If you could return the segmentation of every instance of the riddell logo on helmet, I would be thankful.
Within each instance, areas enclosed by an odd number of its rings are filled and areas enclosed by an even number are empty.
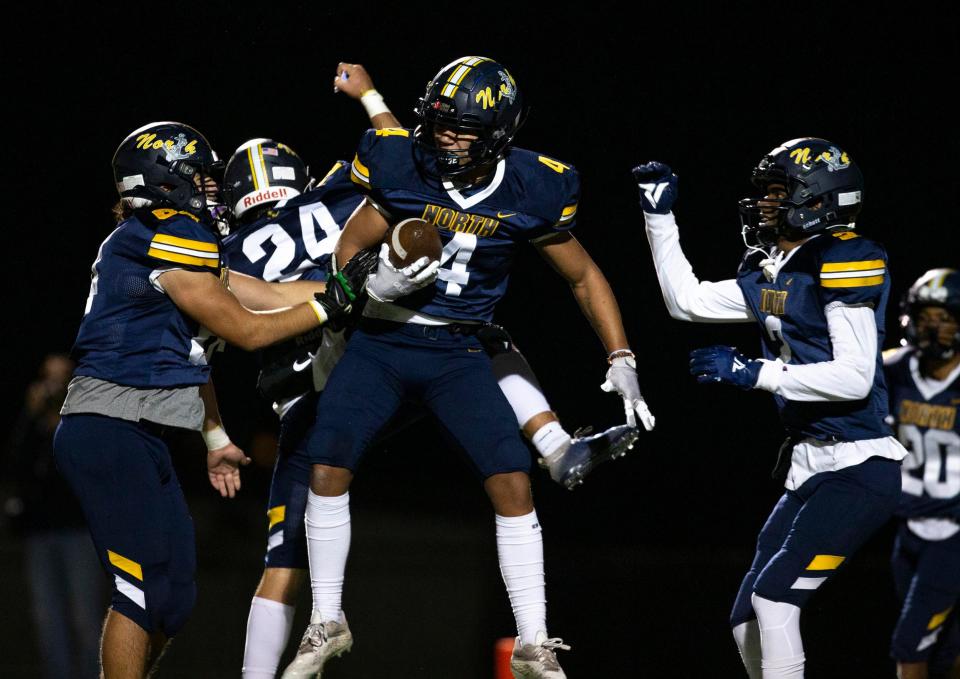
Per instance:
[[[242,199],[242,204],[244,208],[249,208],[268,201],[279,201],[297,194],[286,187],[275,187],[277,188],[266,189],[253,194],[249,194]]]

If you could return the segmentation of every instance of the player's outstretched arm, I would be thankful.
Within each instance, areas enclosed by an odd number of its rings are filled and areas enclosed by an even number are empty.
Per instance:
[[[539,252],[569,284],[582,311],[600,338],[607,352],[610,365],[603,387],[604,391],[615,391],[623,397],[628,424],[635,426],[637,416],[647,430],[653,429],[655,421],[640,392],[636,372],[635,358],[629,348],[618,304],[607,279],[591,257],[571,233],[563,233],[537,244]]]
[[[377,91],[370,76],[362,65],[340,62],[337,66],[334,82],[334,92],[342,92],[351,98],[358,101],[364,106],[372,125],[375,129],[394,128],[403,126],[385,104],[383,97]]]
[[[680,246],[678,229],[672,210],[678,191],[677,177],[667,165],[654,161],[633,168],[633,175],[640,192],[640,200],[644,215],[647,235],[657,275],[668,312],[674,319],[699,322],[746,322],[754,319],[735,280],[731,279],[718,282],[700,282]]]
[[[205,414],[202,435],[208,451],[207,458],[208,479],[213,487],[220,492],[221,496],[233,498],[241,487],[239,466],[249,464],[251,460],[229,438],[223,426],[219,410],[212,377],[208,382],[200,387],[200,393],[205,409]]]
[[[324,282],[307,280],[280,283],[263,281],[262,279],[231,271],[228,280],[229,289],[245,307],[252,310],[261,311],[280,309],[304,303],[314,299],[316,294],[324,292],[326,286]]]
[[[196,272],[178,269],[162,273],[158,280],[164,290],[178,307],[217,336],[245,350],[254,350],[303,333],[343,313],[347,313],[349,309],[338,308],[323,294],[315,300],[282,311],[257,313],[245,308],[217,277],[204,272]]]

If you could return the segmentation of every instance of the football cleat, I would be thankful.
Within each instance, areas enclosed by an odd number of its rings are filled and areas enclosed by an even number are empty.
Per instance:
[[[511,671],[515,679],[566,679],[566,675],[560,666],[555,653],[556,649],[570,650],[570,646],[563,643],[561,638],[548,638],[544,632],[540,631],[537,635],[534,644],[527,644],[521,645],[519,637],[516,638],[510,664]]]
[[[639,435],[639,430],[629,425],[617,425],[601,433],[590,436],[575,436],[566,447],[540,460],[540,464],[549,470],[551,478],[558,483],[571,490],[582,483],[586,476],[598,465],[626,454],[628,450],[632,449]]]
[[[281,679],[311,679],[320,677],[327,660],[337,657],[349,651],[352,647],[353,639],[347,623],[345,615],[341,613],[344,622],[328,621],[314,621],[313,616],[303,636],[295,658],[285,669]]]

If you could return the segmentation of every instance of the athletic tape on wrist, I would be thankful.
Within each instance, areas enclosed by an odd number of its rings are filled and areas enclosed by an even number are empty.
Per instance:
[[[204,441],[208,450],[212,450],[221,448],[231,443],[230,439],[223,427],[218,425],[211,430],[201,432]]]
[[[368,91],[361,96],[360,101],[371,119],[377,115],[385,113],[390,113],[390,109],[386,105],[382,96],[374,89]]]

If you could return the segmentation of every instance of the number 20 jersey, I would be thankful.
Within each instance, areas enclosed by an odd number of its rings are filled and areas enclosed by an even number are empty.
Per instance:
[[[444,246],[438,278],[434,285],[398,300],[399,305],[417,312],[451,320],[491,321],[496,303],[505,295],[511,265],[519,242],[540,240],[570,229],[575,225],[579,190],[579,178],[575,168],[529,150],[511,148],[495,166],[485,184],[462,192],[450,184],[427,176],[422,170],[421,163],[433,163],[432,159],[420,154],[410,129],[368,130],[362,139],[351,169],[351,177],[393,224],[410,217],[421,218],[436,226]]]
[[[832,304],[851,306],[867,305],[873,309],[878,335],[878,347],[873,387],[865,399],[854,401],[792,401],[775,394],[782,423],[790,434],[827,441],[854,441],[888,437],[892,434],[885,421],[888,411],[887,395],[880,351],[885,333],[885,313],[890,287],[886,253],[880,244],[848,231],[826,233],[813,237],[800,246],[782,266],[775,280],[768,281],[760,265],[760,253],[749,254],[739,269],[737,282],[751,311],[761,326],[764,358],[771,360],[780,359],[787,365],[805,365],[833,360],[833,354],[825,308]]]
[[[960,521],[960,419],[956,416],[960,404],[960,369],[956,370],[943,382],[935,382],[924,378],[919,371],[919,362],[914,350],[910,346],[887,354],[884,365],[890,392],[890,411],[896,422],[898,438],[909,452],[902,465],[902,497],[896,514],[906,518],[931,517],[945,517]]]

